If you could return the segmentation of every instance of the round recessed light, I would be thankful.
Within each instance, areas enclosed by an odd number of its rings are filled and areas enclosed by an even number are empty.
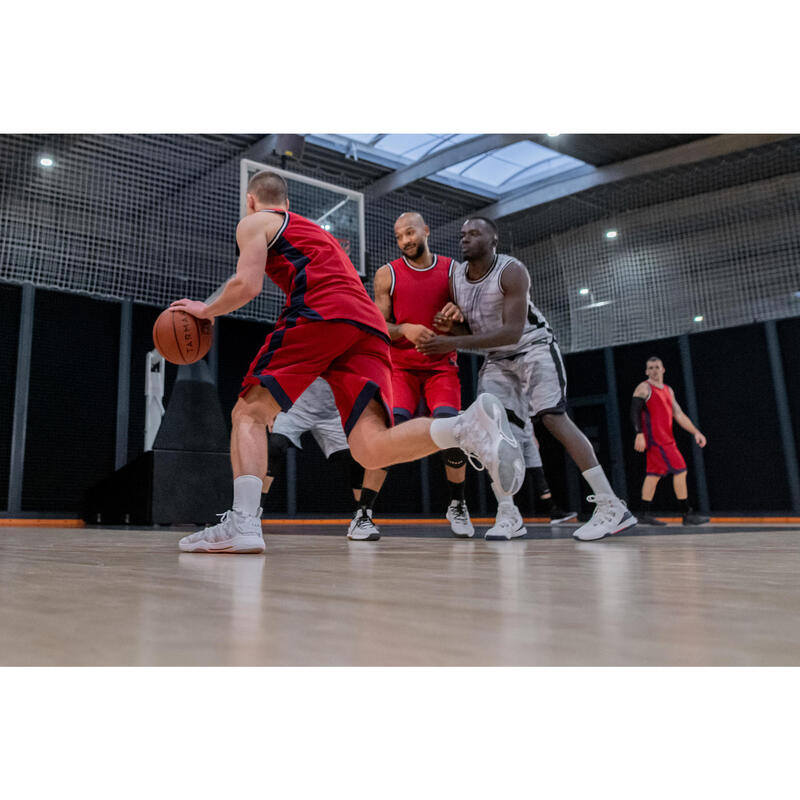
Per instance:
[[[579,294],[584,296],[589,294],[590,290],[587,288],[582,288],[580,289],[579,290]]]
[[[54,166],[55,162],[51,156],[44,155],[39,158],[39,165],[43,167],[50,167]]]
[[[617,238],[618,234],[618,230],[608,230],[605,234],[605,238],[612,239]]]
[[[558,133],[548,133],[547,136],[551,138],[555,138],[561,135]]]
[[[693,319],[694,322],[697,323],[701,322],[705,319],[703,315],[696,315]]]

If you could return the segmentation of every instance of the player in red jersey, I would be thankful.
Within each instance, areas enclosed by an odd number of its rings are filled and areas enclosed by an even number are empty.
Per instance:
[[[332,389],[352,455],[365,468],[376,469],[457,446],[476,456],[493,478],[510,491],[517,491],[524,473],[520,451],[500,402],[490,394],[481,395],[461,416],[444,419],[419,418],[397,428],[390,427],[392,418],[391,361],[386,323],[337,240],[313,222],[289,211],[288,189],[283,177],[267,170],[252,177],[247,190],[247,215],[236,228],[240,253],[235,274],[218,298],[209,304],[184,298],[172,304],[172,309],[182,309],[199,318],[213,319],[243,306],[262,292],[264,272],[285,292],[287,299],[278,321],[252,363],[232,414],[231,455],[233,474],[233,504],[220,523],[180,539],[179,548],[186,552],[262,553],[264,549],[259,505],[268,459],[266,431],[279,411],[286,411],[317,377],[323,376]]]
[[[455,351],[433,355],[422,354],[415,349],[422,333],[432,333],[433,317],[450,299],[449,276],[453,259],[431,253],[428,241],[429,229],[420,213],[406,211],[394,224],[395,239],[403,256],[378,268],[374,278],[375,303],[385,319],[391,340],[392,378],[395,424],[414,418],[422,398],[434,419],[456,417],[461,407],[461,390]],[[450,448],[442,452],[451,498],[446,516],[454,535],[471,538],[474,532],[464,495],[466,464],[465,456],[459,448]],[[372,518],[372,507],[386,476],[386,470],[366,470],[358,508],[350,527],[375,528]]]
[[[701,448],[706,446],[706,438],[695,426],[676,401],[673,389],[663,382],[665,369],[660,358],[653,356],[646,363],[647,380],[640,383],[635,389],[631,409],[631,418],[636,434],[634,447],[637,452],[646,452],[646,475],[641,492],[643,513],[637,515],[640,523],[655,525],[665,524],[652,515],[652,502],[659,479],[668,474],[672,474],[674,492],[681,505],[684,525],[697,525],[707,523],[710,519],[693,511],[689,505],[688,499],[686,463],[677,447],[673,433],[673,420],[694,436],[696,442]]]

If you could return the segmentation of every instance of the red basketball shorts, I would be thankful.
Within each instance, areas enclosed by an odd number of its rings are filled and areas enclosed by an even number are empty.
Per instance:
[[[374,398],[383,404],[387,414],[387,424],[392,425],[392,370],[389,344],[377,335],[345,322],[313,321],[300,318],[295,325],[283,325],[275,328],[259,351],[243,380],[240,396],[244,396],[253,385],[261,385],[269,391],[284,411],[288,411],[305,389],[320,375],[331,387],[345,432],[348,436],[369,402]]]
[[[422,398],[432,416],[456,416],[461,409],[461,390],[457,366],[447,366],[441,369],[431,370],[408,370],[395,367],[392,376],[392,384],[394,400],[394,412],[398,419],[410,419],[416,414]]]
[[[684,459],[677,447],[674,441],[666,445],[654,444],[649,445],[646,451],[646,475],[664,476],[670,474],[677,474],[686,471],[687,467]]]

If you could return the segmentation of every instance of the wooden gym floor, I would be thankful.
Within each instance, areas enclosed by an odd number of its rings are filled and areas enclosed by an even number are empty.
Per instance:
[[[800,527],[706,526],[701,532],[679,528],[643,528],[596,543],[579,543],[568,537],[572,529],[529,526],[530,538],[509,542],[453,539],[442,526],[386,525],[381,542],[348,543],[342,526],[301,525],[268,529],[266,556],[181,554],[175,547],[184,530],[0,527],[0,665],[800,665]]]

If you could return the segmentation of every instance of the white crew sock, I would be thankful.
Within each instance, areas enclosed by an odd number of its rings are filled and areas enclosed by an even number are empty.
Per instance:
[[[600,464],[582,473],[582,474],[596,495],[608,495],[616,497]]]
[[[234,491],[233,510],[246,515],[255,516],[259,516],[262,487],[262,479],[253,475],[244,475],[234,480]]]
[[[513,500],[513,495],[509,495],[502,493],[496,485],[492,481],[491,486],[492,490],[498,502],[498,506],[506,504],[512,506],[514,505]]]
[[[459,447],[454,435],[455,425],[460,420],[458,416],[444,418],[437,418],[432,421],[430,429],[430,435],[434,443],[442,450]]]

